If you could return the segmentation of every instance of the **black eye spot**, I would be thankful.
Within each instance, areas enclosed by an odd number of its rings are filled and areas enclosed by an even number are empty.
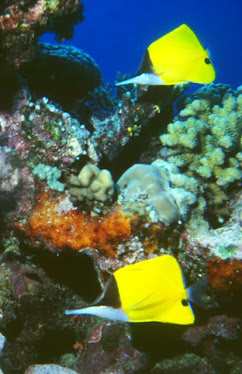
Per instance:
[[[211,60],[209,58],[205,58],[204,61],[206,64],[211,64]]]
[[[189,305],[187,300],[183,299],[181,302],[183,306],[188,306]]]

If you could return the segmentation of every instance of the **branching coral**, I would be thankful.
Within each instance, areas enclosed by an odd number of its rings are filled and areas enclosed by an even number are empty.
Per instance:
[[[195,178],[203,187],[208,206],[212,206],[217,208],[227,199],[226,192],[231,186],[235,187],[238,185],[242,175],[240,165],[242,157],[240,149],[242,122],[242,96],[240,87],[236,92],[228,89],[222,95],[218,95],[222,85],[216,85],[214,84],[207,87],[207,91],[211,90],[211,102],[208,94],[205,95],[204,90],[198,91],[195,96],[195,100],[190,99],[185,102],[186,107],[180,111],[178,116],[173,123],[168,125],[168,133],[161,135],[161,141],[163,146],[162,155],[166,157],[168,161],[176,164],[187,175]],[[213,97],[219,103],[214,105]],[[217,97],[214,92],[217,91]]]
[[[61,171],[56,167],[52,167],[48,165],[43,164],[39,163],[33,170],[33,174],[39,177],[39,179],[44,180],[46,179],[47,183],[51,189],[53,189],[59,191],[64,191],[65,185],[57,180],[61,175]]]

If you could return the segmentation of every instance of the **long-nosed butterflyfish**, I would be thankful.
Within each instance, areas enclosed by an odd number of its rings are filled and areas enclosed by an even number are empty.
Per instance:
[[[188,292],[185,285],[181,268],[176,258],[170,255],[164,255],[123,267],[115,271],[110,278],[101,296],[94,305],[81,309],[69,310],[65,311],[67,315],[79,315],[88,314],[97,316],[108,319],[129,322],[154,322],[171,323],[183,325],[193,324],[195,319],[193,311],[190,305]]]
[[[214,67],[210,59],[208,51],[204,48],[193,30],[187,24],[182,24],[182,25],[150,44],[146,51],[142,64],[135,77],[116,83],[116,86],[133,83],[149,85],[172,85],[190,82],[205,84],[214,81],[216,76]]]

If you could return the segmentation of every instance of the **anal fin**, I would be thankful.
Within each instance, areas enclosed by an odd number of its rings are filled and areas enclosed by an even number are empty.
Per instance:
[[[142,74],[130,79],[116,83],[116,86],[124,85],[129,84],[133,84],[150,85],[163,85],[164,83],[164,82],[158,75],[151,73],[142,73]]]

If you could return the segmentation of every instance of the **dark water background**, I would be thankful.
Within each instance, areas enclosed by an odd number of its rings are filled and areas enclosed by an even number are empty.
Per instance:
[[[113,81],[118,71],[125,73],[135,73],[138,68],[147,47],[150,43],[183,23],[187,23],[196,32],[204,47],[209,49],[217,74],[216,82],[229,83],[235,88],[241,84],[242,70],[242,0],[154,0],[150,1],[144,0],[123,0],[119,1],[107,0],[84,0],[84,12],[85,20],[75,27],[74,38],[63,43],[73,45],[92,55],[101,68],[105,82]],[[41,41],[57,43],[52,34],[46,34],[41,37]]]

